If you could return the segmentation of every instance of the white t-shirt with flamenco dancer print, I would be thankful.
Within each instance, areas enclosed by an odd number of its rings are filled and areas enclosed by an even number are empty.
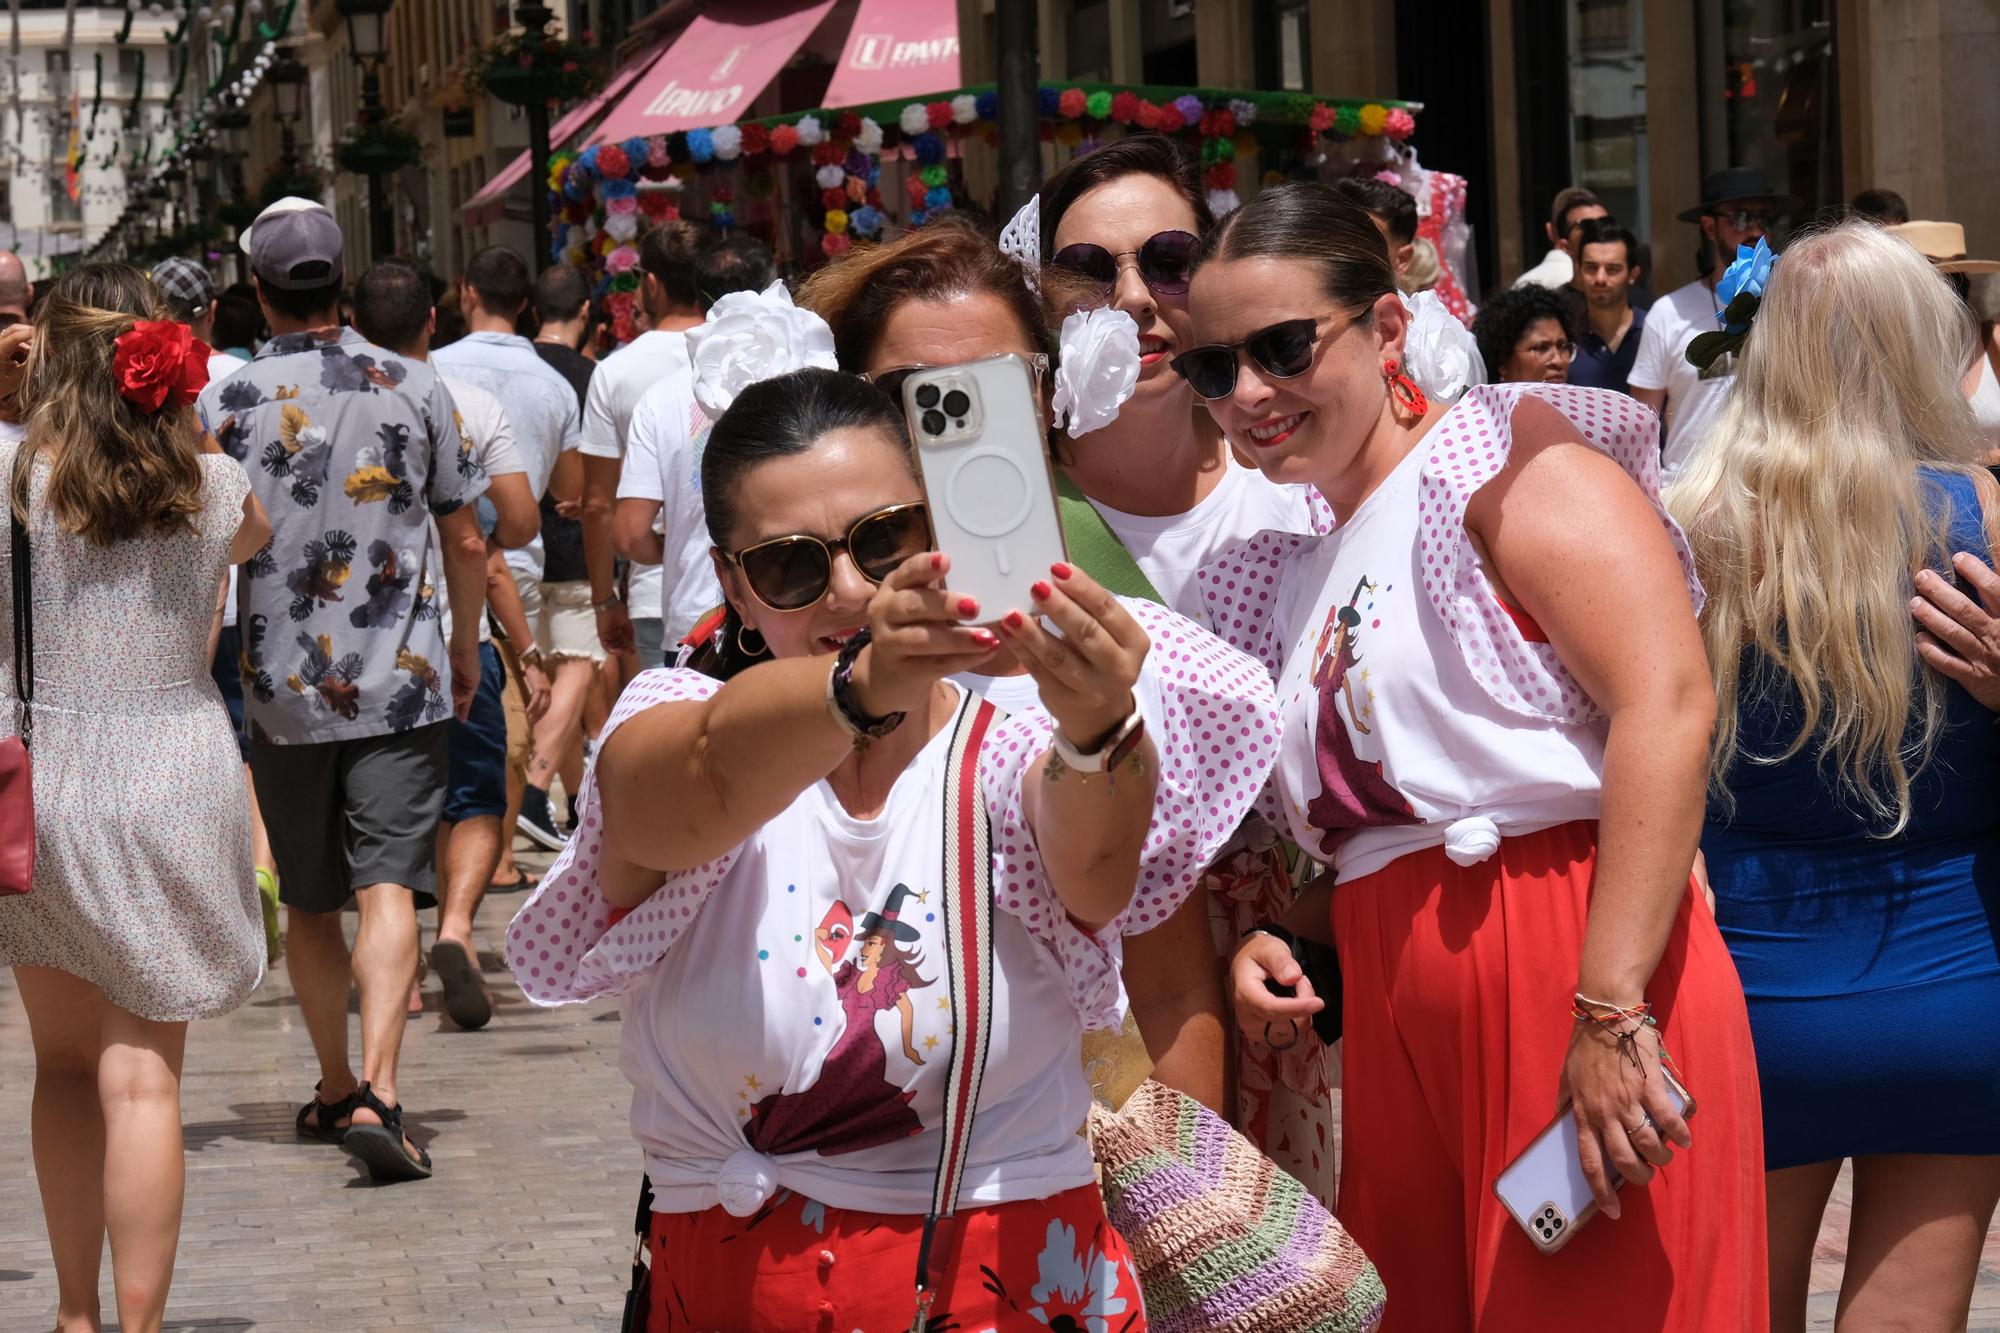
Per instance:
[[[895,783],[878,817],[859,820],[819,781],[739,846],[703,866],[672,875],[639,907],[617,921],[595,885],[600,834],[595,769],[585,781],[579,832],[508,930],[507,959],[528,998],[544,1005],[620,993],[625,1020],[621,1066],[635,1087],[632,1116],[660,1212],[689,1212],[717,1206],[746,1217],[782,1187],[837,1208],[921,1214],[931,1202],[953,1028],[944,931],[944,797],[951,729],[935,735]],[[1054,723],[1037,706],[999,722],[981,748],[977,769],[993,831],[994,957],[989,1050],[960,1201],[975,1205],[1039,1198],[1094,1181],[1093,1161],[1079,1133],[1090,1103],[1079,1051],[1082,1031],[1123,1022],[1120,936],[1164,921],[1237,826],[1275,762],[1276,715],[1269,677],[1256,663],[1185,620],[1151,604],[1128,603],[1154,642],[1138,692],[1162,765],[1134,901],[1117,921],[1092,934],[1074,925],[1049,886],[1022,809],[1027,771],[1049,745]],[[606,734],[639,710],[713,695],[720,683],[685,669],[644,672],[622,696]]]
[[[1696,611],[1702,600],[1687,543],[1659,502],[1656,416],[1624,394],[1580,387],[1504,385],[1473,388],[1344,522],[1316,538],[1267,533],[1202,572],[1213,616],[1276,675],[1285,732],[1275,788],[1282,810],[1262,801],[1259,810],[1347,881],[1372,873],[1411,851],[1442,845],[1457,864],[1473,865],[1495,852],[1501,837],[1600,815],[1605,724],[1604,714],[1569,674],[1537,627],[1499,601],[1463,524],[1471,497],[1507,465],[1516,406],[1530,393],[1566,416],[1583,440],[1623,465],[1646,494],[1680,555]]]

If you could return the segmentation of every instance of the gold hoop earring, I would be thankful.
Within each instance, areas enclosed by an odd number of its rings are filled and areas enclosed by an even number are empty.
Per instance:
[[[736,646],[739,652],[747,658],[761,657],[768,653],[768,645],[761,633],[740,622],[735,637]],[[755,636],[758,641],[754,648],[746,642],[746,634]]]

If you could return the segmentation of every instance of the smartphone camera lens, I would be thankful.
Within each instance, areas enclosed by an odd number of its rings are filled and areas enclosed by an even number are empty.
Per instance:
[[[938,387],[934,384],[928,383],[919,386],[915,391],[914,398],[917,405],[921,408],[929,409],[937,407],[941,395]]]
[[[943,410],[948,417],[963,419],[969,411],[971,406],[969,397],[964,391],[955,389],[944,394],[942,402]]]
[[[940,435],[945,431],[947,423],[945,416],[937,410],[933,409],[924,412],[921,418],[921,426],[928,435]],[[924,391],[920,389],[919,394],[920,399]]]

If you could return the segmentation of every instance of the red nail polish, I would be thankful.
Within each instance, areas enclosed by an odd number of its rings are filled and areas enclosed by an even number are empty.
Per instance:
[[[1025,626],[1025,617],[1019,611],[1010,611],[1004,618],[1004,622],[1009,628],[1018,630]]]
[[[1073,576],[1074,570],[1068,563],[1058,562],[1052,566],[1052,572],[1058,580],[1068,580]]]
[[[930,558],[930,564],[934,571],[941,571],[944,567],[944,557],[942,553],[933,553]]]
[[[970,618],[978,613],[978,604],[975,598],[967,596],[960,599],[957,604],[957,612],[961,618]]]
[[[1037,581],[1031,587],[1031,593],[1038,600],[1045,600],[1051,597],[1053,589],[1046,581]]]
[[[973,637],[975,643],[980,647],[986,649],[992,649],[997,647],[999,643],[998,637],[990,631],[982,629],[974,632]]]

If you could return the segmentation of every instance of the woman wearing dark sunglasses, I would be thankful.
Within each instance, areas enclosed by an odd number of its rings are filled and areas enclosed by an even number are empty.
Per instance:
[[[948,777],[970,759],[991,831],[992,995],[984,1019],[989,1041],[955,1227],[946,1236],[931,1327],[1145,1327],[1139,1292],[1124,1244],[1107,1222],[1081,1127],[1090,1099],[1078,1052],[1083,1029],[1117,1021],[1119,937],[1128,918],[1169,913],[1268,771],[1255,736],[1277,720],[1269,684],[1256,664],[1207,635],[1149,645],[1148,626],[1081,572],[1058,564],[1029,585],[1021,608],[982,608],[940,587],[949,565],[932,552],[904,424],[894,403],[853,375],[809,368],[750,385],[715,423],[702,459],[702,495],[729,615],[719,679],[684,669],[644,673],[619,701],[582,800],[581,832],[509,931],[509,960],[531,999],[550,1004],[624,991],[624,1068],[635,1084],[633,1119],[653,1190],[652,1295],[657,1326],[793,1331],[808,1310],[839,1328],[909,1328],[918,1255],[940,1160],[956,1029],[948,937],[947,838],[970,834],[969,815],[945,816]],[[1040,703],[963,740],[981,705],[950,677],[1005,655],[1029,673]],[[1247,756],[1228,792],[1195,797],[1203,772],[1239,750]],[[1186,681],[1137,719],[1147,670]]]
[[[1327,186],[1298,183],[1267,190],[1220,227],[1190,289],[1197,342],[1174,365],[1273,480],[1316,486],[1339,520],[1327,536],[1261,539],[1204,573],[1215,610],[1275,674],[1284,713],[1278,786],[1294,838],[1329,867],[1283,925],[1338,947],[1344,979],[1341,1217],[1394,1291],[1385,1330],[1532,1326],[1557,1310],[1565,1328],[1765,1329],[1759,1096],[1741,986],[1705,901],[1690,885],[1714,712],[1687,545],[1659,503],[1655,419],[1622,395],[1566,386],[1480,386],[1449,410],[1427,403],[1403,370],[1406,320],[1382,237],[1364,213]],[[1555,1254],[1541,1254],[1494,1196],[1494,1182],[1561,1109],[1577,1120],[1579,1163],[1602,1211]],[[1306,986],[1282,999],[1263,984],[1296,972],[1278,939],[1255,933],[1237,950],[1232,989],[1246,1027],[1302,1022],[1322,1005]],[[1670,1069],[1700,1103],[1695,1144],[1667,1086]]]

